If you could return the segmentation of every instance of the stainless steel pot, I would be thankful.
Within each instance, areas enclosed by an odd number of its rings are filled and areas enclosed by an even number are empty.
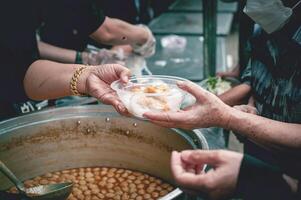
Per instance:
[[[26,180],[45,173],[55,171],[71,168],[99,166],[105,166],[125,168],[141,171],[161,178],[171,183],[173,183],[169,165],[171,150],[197,149],[208,149],[207,143],[201,132],[195,131],[186,132],[175,129],[168,129],[156,126],[146,121],[141,121],[137,119],[122,117],[109,106],[96,106],[67,107],[40,112],[2,122],[0,124],[0,159],[22,180]],[[0,190],[8,189],[11,185],[9,181],[0,173]],[[177,190],[167,195],[166,199],[173,199],[180,191]]]

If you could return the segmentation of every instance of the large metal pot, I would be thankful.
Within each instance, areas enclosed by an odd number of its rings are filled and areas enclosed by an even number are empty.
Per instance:
[[[122,117],[109,106],[96,106],[67,107],[45,111],[13,119],[0,123],[0,158],[22,181],[49,172],[71,168],[99,166],[105,166],[125,168],[141,171],[161,178],[173,184],[169,164],[171,150],[197,149],[208,149],[207,142],[200,132],[196,131],[186,132],[180,130],[161,128],[146,121],[142,121],[135,119]],[[12,184],[0,173],[0,190],[4,190],[9,188]],[[177,190],[167,196],[167,199],[173,199],[174,194],[178,192]]]

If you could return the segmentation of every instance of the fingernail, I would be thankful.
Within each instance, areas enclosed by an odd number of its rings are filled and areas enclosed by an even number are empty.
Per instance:
[[[121,104],[117,105],[119,111],[121,112],[125,112],[125,108],[121,105],[119,105]]]
[[[178,81],[177,84],[177,85],[181,87],[185,85],[186,84],[182,81]]]

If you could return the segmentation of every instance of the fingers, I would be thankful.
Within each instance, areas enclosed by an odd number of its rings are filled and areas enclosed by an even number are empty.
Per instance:
[[[208,92],[196,84],[191,82],[185,81],[187,82],[178,82],[178,87],[185,91],[186,91],[194,96],[198,101],[203,102],[207,100],[207,95],[208,97],[209,92]]]
[[[181,152],[181,159],[185,162],[190,163],[188,164],[203,165],[208,164],[214,167],[215,166],[216,166],[221,162],[220,159],[220,151],[214,151],[196,150],[187,150],[189,151],[185,151]]]
[[[130,69],[129,71],[126,67],[126,69],[124,69],[120,75],[120,78],[123,83],[127,83],[131,74]]]
[[[117,112],[118,112],[123,115],[129,115],[129,114],[126,108],[123,104],[119,99],[115,91],[111,90],[112,89],[107,89],[107,91],[94,91],[94,96],[103,103],[106,104],[113,105]]]

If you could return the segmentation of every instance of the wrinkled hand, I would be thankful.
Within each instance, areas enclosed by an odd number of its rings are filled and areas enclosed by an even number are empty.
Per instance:
[[[117,111],[121,114],[126,115],[128,114],[127,110],[119,99],[115,91],[111,89],[110,84],[116,80],[120,80],[125,83],[127,82],[130,75],[130,71],[126,68],[120,65],[116,64],[105,64],[107,65],[92,66],[88,67],[84,72],[80,78],[79,85],[79,92],[81,93],[88,94],[96,98],[102,102],[114,106]]]
[[[196,103],[193,105],[177,112],[149,112],[144,114],[144,117],[148,118],[152,122],[161,126],[172,128],[178,128],[189,129],[202,128],[214,126],[219,126],[225,128],[227,128],[230,117],[230,107],[225,104],[217,97],[213,94],[203,89],[199,86],[191,82],[178,82],[178,87],[187,92],[193,95],[196,99]]]
[[[219,151],[189,150],[191,151],[175,152],[172,153],[171,162],[171,168],[175,181],[184,191],[188,191],[195,194],[209,197],[209,199],[222,199],[230,197],[234,192],[236,188],[240,167],[243,155],[235,152],[221,150]],[[202,171],[204,165],[208,164],[212,168],[207,172]]]
[[[256,115],[258,114],[258,112],[256,108],[256,107],[248,105],[238,105],[240,106],[236,106],[232,107],[240,111]]]
[[[136,25],[142,27],[147,33],[148,37],[147,41],[143,44],[142,45],[134,44],[132,45],[133,49],[133,52],[142,56],[143,57],[149,57],[155,54],[156,44],[156,40],[150,29],[147,26],[143,25]]]

